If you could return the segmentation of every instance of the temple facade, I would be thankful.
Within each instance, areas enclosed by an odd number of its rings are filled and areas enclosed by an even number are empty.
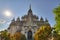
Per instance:
[[[41,16],[40,21],[38,17],[39,16],[34,15],[31,8],[31,4],[27,13],[27,15],[22,16],[21,19],[21,21],[19,17],[15,20],[15,19],[14,17],[10,24],[8,28],[8,33],[14,34],[16,32],[20,32],[26,35],[27,38],[27,34],[28,36],[30,31],[30,35],[31,33],[33,37],[34,35],[34,34],[37,30],[38,29],[43,25],[45,25],[50,26],[50,25],[47,19],[46,18],[44,22],[44,20]]]

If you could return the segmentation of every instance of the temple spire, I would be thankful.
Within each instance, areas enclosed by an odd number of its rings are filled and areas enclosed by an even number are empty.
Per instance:
[[[31,8],[31,4],[30,4],[28,12],[28,15],[33,15],[32,12]]]

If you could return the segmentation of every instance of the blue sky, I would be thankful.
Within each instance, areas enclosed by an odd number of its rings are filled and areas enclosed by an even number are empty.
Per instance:
[[[23,15],[27,14],[27,12],[29,9],[29,8],[30,3],[32,8],[33,14],[34,14],[38,16],[40,19],[41,15],[44,19],[47,18],[48,19],[51,26],[54,26],[55,22],[54,18],[53,9],[59,5],[60,1],[60,0],[0,0],[0,30],[7,29],[9,26],[9,24],[14,16],[16,19],[19,15],[20,19]],[[8,17],[3,14],[5,10],[6,11],[7,10],[10,11],[12,13],[12,17]]]

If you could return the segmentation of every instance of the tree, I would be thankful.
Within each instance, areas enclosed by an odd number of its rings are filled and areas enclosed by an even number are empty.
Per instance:
[[[9,38],[8,34],[6,30],[2,31],[1,32],[1,38],[5,40],[10,40],[10,36]]]
[[[55,31],[54,30],[52,36],[53,40],[60,40],[60,35]]]
[[[25,35],[22,35],[20,40],[26,40],[26,39]]]
[[[51,27],[49,26],[41,26],[37,32],[35,33],[34,38],[36,40],[48,40],[48,38],[51,33]]]
[[[60,28],[60,4],[58,7],[54,8],[53,12],[54,14],[56,23],[54,27],[56,32],[58,32],[59,34]]]
[[[2,31],[0,32],[1,34],[0,35],[2,39],[3,40],[26,40],[26,39],[25,35],[21,34],[23,33],[17,32],[14,34],[13,35],[9,33],[6,31]]]
[[[24,36],[22,33],[18,32],[17,31],[14,35],[15,40],[26,40],[25,34]]]

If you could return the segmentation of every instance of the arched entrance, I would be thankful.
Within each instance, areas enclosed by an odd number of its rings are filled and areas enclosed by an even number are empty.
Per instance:
[[[28,40],[32,40],[32,31],[30,29],[27,34],[27,38]]]

